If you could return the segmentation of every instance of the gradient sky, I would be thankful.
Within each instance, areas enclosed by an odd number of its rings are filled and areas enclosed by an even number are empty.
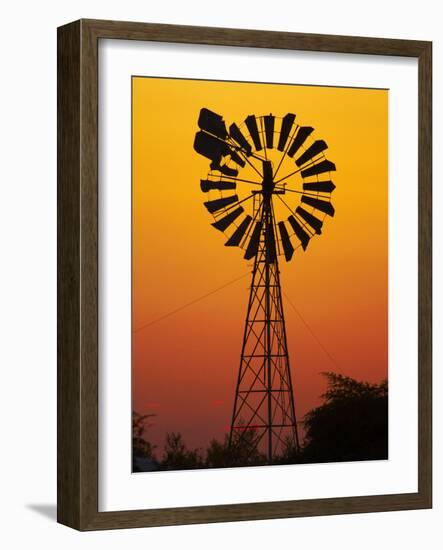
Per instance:
[[[327,158],[335,163],[338,171],[331,176],[337,187],[331,198],[336,211],[335,218],[326,218],[322,235],[313,238],[305,253],[299,248],[290,264],[280,257],[281,277],[290,358],[298,421],[318,403],[325,386],[321,371],[332,371],[375,383],[387,377],[388,238],[388,91],[382,90],[204,81],[133,77],[133,409],[141,413],[156,413],[146,437],[161,448],[167,431],[181,431],[189,447],[204,447],[213,436],[221,440],[229,425],[239,363],[252,263],[245,262],[241,249],[223,247],[226,237],[210,226],[213,219],[202,204],[207,199],[200,189],[200,179],[207,176],[209,161],[192,150],[200,108],[206,107],[222,115],[227,124],[242,122],[248,114],[283,116],[290,111],[297,114],[298,123],[315,127],[315,139],[324,139],[328,144]],[[243,275],[247,276],[187,307],[180,308]],[[308,324],[321,346],[301,319]],[[287,294],[298,314],[285,298]]]

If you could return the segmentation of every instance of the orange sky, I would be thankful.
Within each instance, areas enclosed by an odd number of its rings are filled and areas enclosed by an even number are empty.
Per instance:
[[[280,258],[282,288],[334,361],[324,352],[283,295],[297,419],[318,403],[325,384],[319,372],[329,370],[376,383],[387,376],[388,184],[388,91],[380,90],[181,80],[137,77],[133,79],[133,407],[140,413],[157,413],[147,437],[161,448],[167,431],[181,431],[189,446],[204,447],[212,437],[222,438],[230,421],[246,311],[251,263],[245,262],[241,249],[223,247],[227,237],[209,225],[214,221],[202,203],[207,199],[200,189],[200,180],[207,176],[209,161],[194,151],[193,144],[200,109],[204,106],[222,115],[228,126],[233,122],[240,124],[249,114],[283,116],[290,111],[297,114],[298,123],[315,127],[315,139],[324,139],[328,144],[327,158],[335,163],[338,171],[332,174],[336,188],[331,198],[337,214],[326,218],[322,235],[313,238],[305,253],[299,248],[290,263]],[[163,319],[168,314],[242,275],[246,277]]]

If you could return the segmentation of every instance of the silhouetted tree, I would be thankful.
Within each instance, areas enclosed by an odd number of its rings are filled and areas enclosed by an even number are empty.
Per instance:
[[[326,376],[328,384],[326,392],[322,396],[325,401],[322,405],[308,412],[304,417],[305,441],[302,456],[302,462],[330,462],[383,459],[388,458],[388,386],[387,381],[377,384],[371,384],[367,382],[361,382],[351,378],[331,372],[321,373]]]
[[[187,469],[200,468],[204,467],[204,462],[198,449],[188,450],[180,432],[172,432],[166,434],[166,439],[163,457],[161,461],[161,465],[162,469]]]
[[[284,441],[282,451],[280,455],[274,459],[273,464],[291,464],[298,463],[302,461],[302,449],[297,447],[293,439],[287,436]]]
[[[233,433],[230,449],[231,457],[231,466],[244,466],[263,465],[267,463],[267,459],[265,455],[259,451],[256,445],[258,434],[255,428],[242,427],[242,422],[240,422],[238,428]]]
[[[205,463],[207,467],[218,467],[216,468],[229,467],[260,465],[266,464],[266,457],[257,450],[255,443],[257,436],[255,428],[247,428],[241,420],[238,427],[233,434],[231,445],[229,445],[229,436],[225,435],[224,441],[222,443],[215,439],[211,440],[210,444],[206,452],[206,459]]]
[[[147,427],[149,428],[148,419],[157,415],[153,414],[148,414],[142,415],[135,411],[132,412],[132,440],[133,448],[132,452],[133,462],[133,471],[138,471],[139,469],[136,464],[136,459],[138,458],[155,460],[154,452],[155,446],[145,439],[144,435]]]
[[[228,445],[228,436],[225,437],[222,443],[216,439],[212,439],[209,444],[208,448],[206,450],[206,454],[205,465],[210,468],[213,467],[217,468],[230,467],[231,465],[231,454]]]

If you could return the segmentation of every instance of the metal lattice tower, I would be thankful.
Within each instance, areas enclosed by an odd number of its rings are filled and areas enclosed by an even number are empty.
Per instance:
[[[268,249],[275,247],[273,213],[270,200],[265,196],[262,201],[258,213],[261,219],[261,231],[258,252],[255,257],[246,318],[239,370],[236,388],[230,434],[230,445],[235,439],[238,444],[246,430],[253,430],[254,435],[251,451],[257,448],[264,451],[269,462],[284,451],[288,444],[293,448],[298,449],[299,444],[292,383],[280,282],[278,256]],[[233,437],[236,430],[240,431],[239,437]]]

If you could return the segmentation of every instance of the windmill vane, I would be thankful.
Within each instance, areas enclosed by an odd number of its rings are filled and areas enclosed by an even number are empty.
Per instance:
[[[324,156],[328,146],[324,140],[312,140],[313,127],[297,125],[295,114],[289,113],[280,118],[270,114],[259,116],[249,114],[241,124],[232,123],[228,130],[222,116],[206,108],[201,108],[194,144],[195,151],[209,160],[210,173],[199,184],[207,199],[203,204],[214,218],[213,227],[227,235],[225,246],[243,248],[245,260],[253,260],[252,276],[230,432],[229,443],[232,448],[246,444],[251,455],[263,448],[270,464],[290,448],[299,449],[299,441],[281,290],[278,257],[283,255],[288,263],[299,246],[305,251],[314,236],[321,234],[325,217],[334,216],[335,211],[330,199],[335,186],[330,177],[337,167]],[[286,209],[285,219],[277,219],[277,203]],[[280,169],[289,165],[292,171],[281,177]],[[241,175],[242,171],[254,174],[253,179]]]

